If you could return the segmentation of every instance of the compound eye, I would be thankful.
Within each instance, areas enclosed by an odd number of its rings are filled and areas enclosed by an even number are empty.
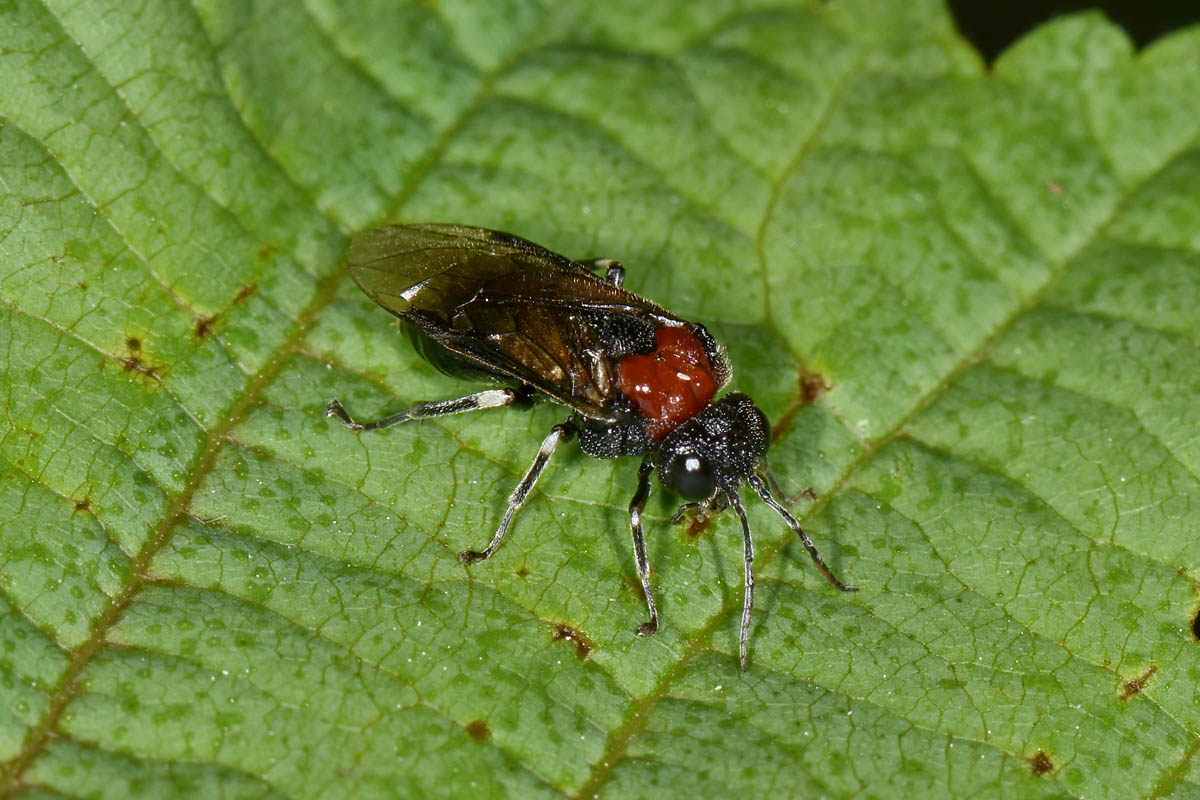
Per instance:
[[[678,456],[668,467],[668,479],[670,484],[681,496],[690,501],[697,501],[706,499],[712,495],[716,488],[715,475],[709,462],[700,456],[689,454]]]

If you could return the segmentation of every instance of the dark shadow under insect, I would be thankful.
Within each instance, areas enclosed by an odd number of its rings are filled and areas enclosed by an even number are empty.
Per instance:
[[[466,565],[486,560],[495,553],[558,445],[576,436],[584,453],[601,458],[641,455],[637,485],[629,510],[636,566],[650,618],[636,629],[639,635],[655,634],[659,624],[641,518],[651,490],[651,475],[687,500],[674,517],[677,522],[688,510],[707,515],[731,506],[741,521],[744,543],[745,588],[739,647],[741,668],[748,668],[748,639],[754,587],[752,535],[738,490],[745,482],[800,538],[820,573],[840,591],[856,591],[835,578],[800,525],[774,496],[784,498],[766,464],[771,429],[764,415],[746,395],[737,392],[712,400],[731,378],[731,368],[722,347],[701,325],[681,320],[657,305],[623,289],[624,268],[611,258],[578,263],[513,235],[469,226],[436,223],[383,226],[354,237],[347,257],[350,274],[366,295],[406,323],[403,328],[421,356],[447,374],[486,379],[504,386],[445,401],[415,403],[406,411],[364,424],[353,419],[336,399],[326,409],[356,431],[380,430],[411,420],[526,403],[543,396],[572,410],[567,420],[554,426],[507,502],[507,509],[490,543],[483,551],[465,550],[458,556]]]

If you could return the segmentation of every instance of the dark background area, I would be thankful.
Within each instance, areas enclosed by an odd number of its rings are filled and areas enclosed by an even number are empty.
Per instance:
[[[949,4],[959,30],[980,52],[989,64],[1006,48],[1028,31],[1045,21],[1061,15],[1086,9],[1100,9],[1111,20],[1124,28],[1139,48],[1159,37],[1172,31],[1200,21],[1200,0],[1112,0],[1097,2],[1058,0],[1051,2],[1044,0],[950,0]]]

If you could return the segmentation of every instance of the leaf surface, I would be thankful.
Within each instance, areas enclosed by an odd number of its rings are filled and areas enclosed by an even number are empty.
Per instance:
[[[0,587],[0,792],[21,796],[157,797],[646,796],[665,789],[678,796],[1188,797],[1200,794],[1196,531],[1200,528],[1200,105],[1200,29],[1179,32],[1139,53],[1099,14],[1070,15],[1027,35],[986,71],[939,3],[536,2],[344,3],[70,3],[48,0],[0,8]],[[560,451],[495,559],[467,569],[454,555],[491,537],[507,496],[562,408],[506,409],[355,435],[322,414],[333,396],[363,418],[474,390],[423,364],[347,277],[341,260],[352,232],[386,220],[447,220],[509,230],[573,257],[619,257],[628,287],[709,328],[729,346],[737,388],[752,394],[776,425],[771,464],[789,489],[815,488],[801,518],[837,573],[861,588],[851,596],[833,592],[769,509],[750,508],[760,558],[750,672],[737,670],[741,531],[729,513],[704,526],[670,527],[671,497],[651,498],[648,541],[664,626],[652,639],[632,635],[645,616],[626,530],[635,466]]]

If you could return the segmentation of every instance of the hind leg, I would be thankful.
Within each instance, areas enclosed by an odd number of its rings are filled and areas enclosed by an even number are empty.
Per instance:
[[[511,405],[522,399],[521,391],[510,389],[494,389],[480,392],[460,398],[442,401],[415,403],[406,411],[366,423],[358,422],[348,414],[339,400],[335,399],[329,402],[326,407],[326,416],[337,416],[347,427],[357,431],[381,430],[407,421]]]

